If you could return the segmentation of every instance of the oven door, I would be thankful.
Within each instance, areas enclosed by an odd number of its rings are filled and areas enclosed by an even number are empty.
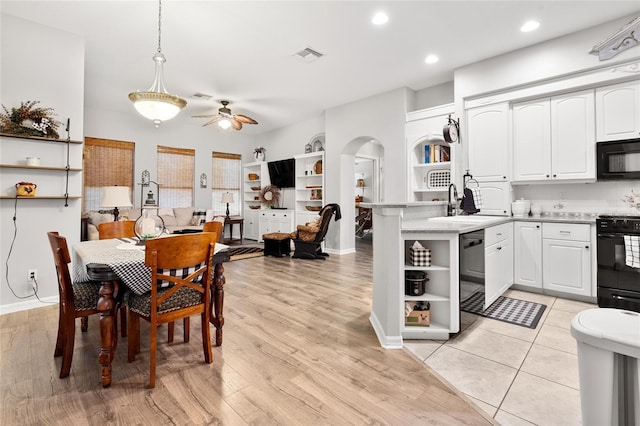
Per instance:
[[[625,260],[625,248],[624,239],[622,234],[598,234],[597,239],[597,279],[598,287],[606,287],[638,292],[640,295],[640,268],[633,268],[626,265]]]

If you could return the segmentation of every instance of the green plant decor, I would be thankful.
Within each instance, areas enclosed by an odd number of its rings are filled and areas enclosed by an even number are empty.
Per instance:
[[[40,101],[28,101],[26,102],[21,102],[20,107],[8,110],[3,103],[2,108],[4,112],[0,114],[0,131],[11,134],[44,137],[58,139],[59,137],[57,130],[62,123],[54,119],[55,114],[52,108],[47,108],[35,107]]]

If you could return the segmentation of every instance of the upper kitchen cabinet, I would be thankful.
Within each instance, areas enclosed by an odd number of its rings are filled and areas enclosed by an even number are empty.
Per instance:
[[[470,172],[478,182],[489,182],[508,181],[509,177],[510,152],[509,145],[509,104],[505,102],[473,108],[466,110],[467,121],[468,164]]]
[[[608,141],[630,139],[640,137],[640,80],[596,88],[595,93],[596,123],[596,137],[597,141]]]
[[[587,90],[513,104],[513,157],[514,183],[521,182],[567,180],[595,180],[595,125],[594,90]]]

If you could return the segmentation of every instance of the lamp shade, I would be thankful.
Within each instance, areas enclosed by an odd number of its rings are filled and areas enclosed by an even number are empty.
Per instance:
[[[229,192],[226,192],[222,194],[221,203],[234,203],[234,199],[233,194]]]
[[[130,188],[125,186],[107,186],[102,188],[102,198],[100,207],[103,208],[128,207],[132,207],[130,196]]]

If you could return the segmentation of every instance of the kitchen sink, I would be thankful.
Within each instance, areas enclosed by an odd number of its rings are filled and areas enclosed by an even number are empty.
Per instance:
[[[451,216],[437,217],[429,218],[428,221],[449,222],[474,223],[484,223],[494,221],[500,219],[500,217],[492,216],[486,216],[464,215],[460,215],[456,216]]]

